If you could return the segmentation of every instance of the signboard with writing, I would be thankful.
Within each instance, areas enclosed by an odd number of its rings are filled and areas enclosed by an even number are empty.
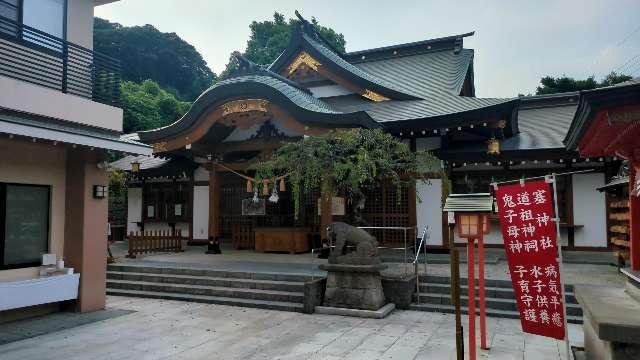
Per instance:
[[[345,198],[343,197],[332,197],[332,215],[335,216],[341,216],[345,215]],[[321,200],[319,197],[317,200],[317,210],[318,216],[320,216],[322,211],[321,210]]]
[[[557,237],[556,225],[553,219],[553,199],[550,185],[543,180],[537,180],[526,183],[498,186],[496,196],[501,226],[509,268],[522,326],[524,332],[546,336],[561,340],[565,338],[563,301],[558,260]]]

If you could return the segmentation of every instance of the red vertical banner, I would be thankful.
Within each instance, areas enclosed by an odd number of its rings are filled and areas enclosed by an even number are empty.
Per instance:
[[[563,301],[558,260],[557,233],[554,218],[552,189],[544,180],[497,186],[496,196],[505,250],[522,326],[524,332],[550,337],[561,340],[565,338]]]

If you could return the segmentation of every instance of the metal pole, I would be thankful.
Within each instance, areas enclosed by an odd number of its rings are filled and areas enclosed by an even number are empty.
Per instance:
[[[455,316],[455,325],[456,347],[457,360],[464,360],[464,346],[463,329],[461,321],[460,294],[459,255],[454,243],[454,230],[455,224],[453,221],[453,213],[449,213],[449,245],[450,257],[451,289],[451,298],[453,303]]]
[[[533,180],[540,179],[546,179],[547,175],[543,176],[528,177],[514,180],[501,181],[497,182],[492,182],[491,185],[496,185],[512,183],[523,181]],[[562,176],[576,174],[585,173],[595,171],[592,169],[589,169],[585,170],[579,170],[567,172],[559,173],[553,173],[555,177],[556,176]]]
[[[483,234],[482,230],[478,239],[478,261],[479,265],[478,274],[479,299],[480,317],[481,349],[487,350],[486,337],[486,317],[485,296],[484,261],[484,253]]]
[[[469,360],[476,360],[476,342],[475,319],[475,270],[474,255],[475,239],[467,239],[467,258],[468,278],[467,282],[468,292],[468,316],[469,328],[468,332],[469,340]]]
[[[425,240],[423,245],[424,253],[424,274],[426,278],[427,272],[427,241],[430,237],[430,233],[428,231],[428,227],[425,227]]]
[[[569,338],[567,322],[567,315],[564,280],[563,263],[561,246],[560,223],[558,208],[557,186],[556,183],[556,174],[552,172],[552,183],[554,195],[554,200],[555,216],[554,220],[556,223],[556,228],[558,241],[557,246],[558,255],[557,260],[559,264],[561,294],[563,302],[564,317],[565,343],[566,356],[568,360],[572,360]]]

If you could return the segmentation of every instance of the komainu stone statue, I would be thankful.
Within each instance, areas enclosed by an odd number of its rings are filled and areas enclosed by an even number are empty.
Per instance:
[[[379,264],[380,260],[378,253],[378,243],[374,237],[364,230],[347,224],[342,222],[334,222],[329,227],[329,236],[335,245],[331,252],[329,259],[329,263],[362,265],[371,264]]]
[[[321,269],[327,271],[327,282],[323,305],[333,307],[372,310],[377,310],[386,304],[381,282],[380,271],[386,268],[381,262],[378,252],[378,243],[375,238],[362,229],[340,222],[335,222],[329,226],[329,235],[335,247],[331,251],[327,264],[320,265]]]

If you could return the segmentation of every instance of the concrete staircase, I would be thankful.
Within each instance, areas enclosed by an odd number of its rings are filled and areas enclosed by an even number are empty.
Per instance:
[[[410,306],[411,310],[447,313],[453,313],[454,309],[451,301],[450,292],[450,281],[449,277],[424,275],[419,278],[419,293],[413,295],[413,302]],[[514,292],[510,281],[506,280],[493,280],[487,279],[485,282],[486,310],[487,316],[492,317],[511,318],[518,319],[519,315],[517,310]],[[581,324],[582,322],[582,310],[575,298],[572,285],[565,285],[565,296],[567,304],[567,322]],[[461,309],[464,314],[468,314],[467,279],[462,277],[461,282]],[[479,313],[478,304],[478,293],[476,289],[476,312]]]
[[[226,271],[191,268],[118,264],[109,264],[107,268],[107,295],[114,295],[219,304],[297,312],[303,312],[304,288],[304,283],[309,277],[304,275],[290,274],[261,273]]]

